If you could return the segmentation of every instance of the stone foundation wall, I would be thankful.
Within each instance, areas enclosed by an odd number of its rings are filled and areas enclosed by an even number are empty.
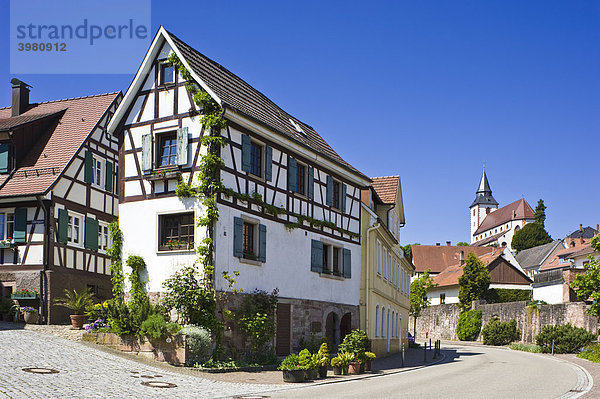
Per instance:
[[[535,343],[535,338],[544,326],[549,325],[570,324],[577,327],[582,327],[597,334],[600,326],[597,318],[586,313],[587,304],[580,302],[550,305],[539,305],[535,307],[527,307],[527,301],[495,304],[487,304],[479,302],[474,302],[474,308],[482,311],[482,325],[487,324],[491,318],[496,317],[503,321],[516,320],[518,327],[521,331],[521,342],[528,343]],[[456,333],[456,327],[459,315],[459,308],[453,304],[431,306],[424,310],[417,320],[417,340],[422,340],[430,338],[435,339],[457,340]],[[412,334],[414,320],[411,316],[409,328]],[[479,340],[483,339],[480,335]]]

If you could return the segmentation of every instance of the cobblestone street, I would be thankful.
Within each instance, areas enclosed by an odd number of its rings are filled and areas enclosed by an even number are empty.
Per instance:
[[[167,396],[205,398],[216,398],[284,389],[284,385],[243,384],[209,380],[196,376],[170,372],[163,369],[120,357],[80,343],[69,341],[62,338],[33,331],[18,329],[0,329],[0,398],[162,398]],[[26,368],[46,368],[59,371],[53,374],[38,374],[22,371]],[[175,388],[160,388],[142,385],[142,383],[156,384],[161,382],[175,384]]]

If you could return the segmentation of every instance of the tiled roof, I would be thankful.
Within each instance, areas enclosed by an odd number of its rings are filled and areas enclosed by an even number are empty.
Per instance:
[[[448,267],[444,270],[438,275],[434,277],[434,282],[438,284],[438,287],[451,286],[459,284],[459,279],[463,273],[463,266],[459,263]],[[477,257],[484,263],[485,266],[488,266],[495,260],[502,256],[503,251],[502,249],[495,249],[491,252]]]
[[[556,240],[552,242],[531,248],[523,250],[517,253],[515,257],[521,267],[525,269],[535,267],[539,267],[544,261],[560,244],[563,240]]]
[[[0,131],[7,131],[26,124],[54,115],[58,112],[60,112],[63,110],[59,110],[59,111],[51,113],[43,113],[39,114],[27,112],[21,115],[13,117],[10,117],[10,112],[8,118],[0,118]],[[0,112],[1,112],[8,108],[3,108]]]
[[[566,260],[578,257],[588,255],[595,252],[589,243],[584,244],[576,245],[575,246],[562,249],[556,252],[555,256],[550,258],[540,267],[540,271],[555,269],[556,268],[571,267],[572,263]]]
[[[492,228],[499,226],[512,220],[530,219],[534,219],[534,211],[524,199],[520,199],[516,201],[488,214],[474,234],[477,235]]]
[[[594,237],[598,232],[597,230],[591,227],[587,226],[587,227],[574,231],[574,232],[567,236],[567,238],[579,238],[590,239]]]
[[[283,110],[261,93],[246,82],[216,62],[210,59],[191,47],[171,33],[167,32],[179,51],[199,78],[229,107],[266,126],[314,150],[366,179],[367,177],[340,157],[312,127],[298,120]],[[298,131],[290,120],[297,124],[304,133]]]
[[[419,245],[412,245],[411,248],[412,257],[416,272],[420,273],[425,272],[428,268],[433,273],[439,273],[450,266],[460,262],[460,252],[463,251],[465,260],[469,253],[473,252],[478,256],[493,252],[496,248],[490,247],[460,246],[441,246]]]
[[[479,241],[477,241],[472,245],[477,246],[483,246],[490,243],[494,242],[499,238],[507,232],[505,231],[500,233],[499,233],[483,239]]]
[[[27,117],[33,120],[36,116],[54,114],[58,121],[57,125],[52,125],[48,131],[41,133],[34,145],[12,174],[5,178],[0,187],[0,196],[14,196],[40,194],[45,193],[52,185],[110,106],[120,94],[119,92],[33,104],[19,118]],[[1,108],[0,113],[0,120],[10,120],[11,108]]]
[[[381,199],[384,204],[394,204],[396,200],[400,177],[398,176],[386,176],[384,177],[372,177],[372,183],[371,185],[380,199]]]

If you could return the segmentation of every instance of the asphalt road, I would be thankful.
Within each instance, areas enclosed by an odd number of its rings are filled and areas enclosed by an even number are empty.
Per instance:
[[[267,394],[273,398],[421,398],[458,398],[462,399],[475,398],[525,398],[529,399],[542,398],[556,398],[566,394],[578,384],[578,376],[576,370],[570,363],[546,356],[503,349],[455,345],[444,347],[445,359],[441,363],[416,370],[352,381],[308,387],[299,387],[290,390]]]

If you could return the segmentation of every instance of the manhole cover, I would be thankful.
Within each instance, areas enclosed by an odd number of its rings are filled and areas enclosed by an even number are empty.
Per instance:
[[[38,374],[52,374],[59,373],[59,371],[57,370],[46,368],[24,368],[23,371]]]
[[[250,395],[242,395],[240,396],[234,396],[235,399],[266,399],[270,398],[270,396]]]
[[[156,381],[145,381],[147,382],[142,382],[141,385],[147,386],[155,388],[173,388],[177,387],[177,385],[172,383]]]

